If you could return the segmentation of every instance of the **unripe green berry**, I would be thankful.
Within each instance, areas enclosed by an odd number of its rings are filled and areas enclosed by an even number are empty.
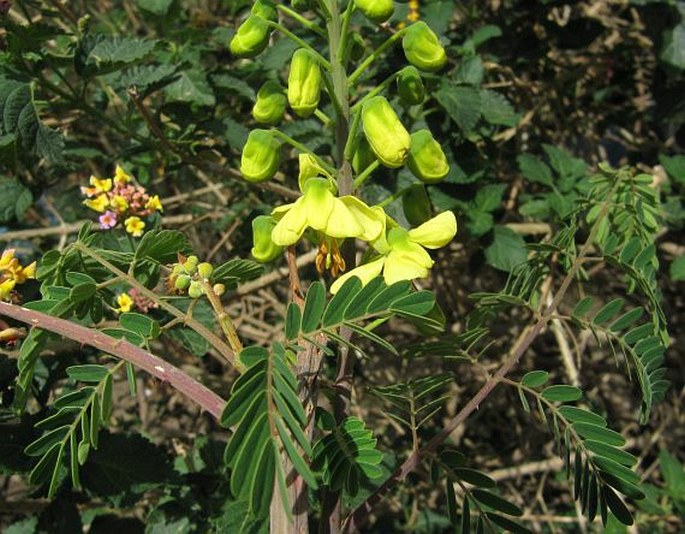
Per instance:
[[[204,292],[201,283],[198,281],[193,281],[190,285],[188,289],[188,297],[195,299],[200,298]]]
[[[213,266],[209,263],[207,262],[203,262],[199,264],[197,268],[199,276],[203,278],[209,278],[212,274],[214,270]]]
[[[175,283],[175,288],[179,290],[184,290],[188,288],[192,281],[191,277],[185,274],[181,274],[176,278]]]

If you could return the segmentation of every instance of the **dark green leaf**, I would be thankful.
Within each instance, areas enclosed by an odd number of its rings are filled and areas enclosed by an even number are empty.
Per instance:
[[[293,340],[298,337],[301,327],[301,322],[302,318],[301,309],[299,305],[293,302],[292,302],[287,306],[285,325],[285,333],[286,339]]]
[[[440,89],[436,92],[435,97],[451,118],[460,128],[463,132],[467,133],[473,130],[481,116],[481,97],[479,91],[473,88],[454,85],[448,82],[444,82]]]
[[[122,313],[119,318],[119,322],[123,328],[139,335],[147,339],[154,339],[159,336],[160,332],[159,324],[149,316],[138,313],[128,312],[130,313]]]
[[[607,425],[606,421],[603,417],[599,415],[584,409],[572,406],[565,405],[558,408],[560,414],[572,423],[587,423],[604,427]]]
[[[612,489],[605,485],[602,489],[602,494],[607,506],[618,520],[625,525],[633,525],[633,519],[632,515],[624,503]]]
[[[472,489],[472,495],[477,501],[490,507],[493,509],[512,516],[520,516],[523,514],[522,510],[512,503],[490,492],[478,489]]]
[[[584,438],[599,441],[608,445],[619,447],[623,447],[626,443],[625,439],[618,433],[610,429],[587,423],[573,423],[573,429]]]
[[[99,382],[108,375],[108,371],[106,367],[96,364],[86,364],[82,365],[72,366],[67,369],[67,373],[70,378],[76,381],[87,382]]]
[[[505,517],[487,511],[486,515],[491,521],[497,525],[502,528],[507,532],[511,532],[515,534],[530,534],[533,532],[525,527]]]
[[[611,301],[601,308],[595,316],[592,322],[599,325],[604,323],[614,317],[623,307],[625,301],[621,298],[616,298]]]
[[[557,402],[567,402],[579,400],[582,396],[582,391],[574,386],[564,385],[552,385],[543,390],[541,396],[548,401]]]
[[[549,373],[546,371],[537,370],[526,373],[521,380],[521,384],[528,387],[533,388],[541,387],[543,385],[548,381],[549,377]]]
[[[493,242],[485,250],[485,256],[489,265],[506,272],[510,272],[527,260],[527,252],[524,239],[518,234],[509,228],[504,226],[496,226],[493,231]]]
[[[496,485],[494,480],[487,475],[477,470],[466,468],[457,468],[452,470],[452,473],[458,478],[475,486],[483,488],[491,488]]]
[[[519,169],[523,176],[532,182],[539,183],[551,187],[553,186],[553,180],[550,168],[541,160],[530,154],[520,154],[517,158]]]
[[[302,332],[306,334],[315,330],[318,326],[322,317],[326,303],[326,291],[324,285],[320,282],[314,282],[306,293],[305,304],[302,316]]]
[[[188,241],[184,234],[178,231],[172,230],[151,230],[144,234],[135,252],[135,261],[149,259],[162,264],[169,264],[177,261],[178,253],[185,253],[189,252],[190,248]]]

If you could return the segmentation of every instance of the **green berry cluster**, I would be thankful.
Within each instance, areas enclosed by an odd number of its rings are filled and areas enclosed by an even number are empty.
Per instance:
[[[176,292],[182,294],[187,294],[191,298],[196,299],[201,297],[205,293],[205,289],[211,282],[211,278],[214,272],[214,268],[212,264],[208,262],[199,262],[198,256],[192,255],[188,257],[179,256],[179,261],[172,266],[172,271],[167,284]],[[215,283],[210,287],[217,296],[221,296],[226,290],[225,284]]]

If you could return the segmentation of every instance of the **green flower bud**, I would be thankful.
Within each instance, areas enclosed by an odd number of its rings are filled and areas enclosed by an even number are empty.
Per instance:
[[[254,57],[263,51],[266,47],[269,40],[270,30],[265,18],[257,15],[250,15],[238,28],[230,43],[230,51],[235,55],[239,57]]]
[[[402,43],[406,58],[411,64],[420,69],[427,71],[436,71],[442,68],[445,64],[447,59],[445,51],[443,47],[440,43],[438,37],[424,21],[418,21],[407,28]]]
[[[425,88],[419,71],[414,66],[407,66],[398,72],[397,81],[397,87],[399,95],[403,102],[408,105],[417,105],[422,103],[425,97]]]
[[[190,276],[183,274],[176,278],[174,285],[176,289],[180,290],[184,290],[187,289],[191,282],[191,280]]]
[[[321,83],[321,73],[319,64],[313,54],[308,49],[300,48],[294,54],[291,63],[288,84],[287,97],[291,107],[298,116],[304,118],[308,117],[317,109],[320,97]]]
[[[423,182],[429,184],[438,182],[445,178],[449,171],[449,165],[446,157],[440,145],[433,137],[430,131],[425,128],[416,132],[411,135],[411,147],[407,163],[412,173]]]
[[[276,22],[278,19],[278,13],[273,3],[267,0],[257,0],[253,5],[251,9],[251,14],[262,18],[266,20]]]
[[[192,281],[188,289],[188,297],[195,299],[200,298],[204,292],[201,283],[198,281]]]
[[[408,222],[414,227],[419,226],[430,219],[432,215],[431,210],[431,204],[424,185],[422,184],[412,184],[408,190],[402,197],[403,212]]]
[[[273,230],[277,223],[272,216],[265,215],[261,215],[252,220],[253,238],[253,247],[251,251],[252,256],[258,261],[264,263],[272,261],[277,258],[282,254],[283,247],[276,245],[272,240],[271,235]]]
[[[362,137],[359,141],[357,148],[354,153],[352,159],[352,166],[356,174],[361,172],[377,159],[365,137]]]
[[[179,263],[177,263],[173,265],[172,272],[174,275],[188,274],[187,273],[184,267]]]
[[[370,20],[379,24],[384,22],[390,18],[394,11],[394,4],[393,0],[354,0],[356,7]]]
[[[209,278],[212,274],[214,270],[213,266],[209,263],[207,262],[203,262],[199,264],[197,268],[199,276],[203,278]]]
[[[194,275],[197,271],[197,266],[199,261],[197,256],[191,255],[186,260],[183,266],[187,274]]]
[[[399,168],[404,164],[409,151],[411,140],[410,136],[388,101],[383,96],[375,96],[364,103],[361,114],[364,133],[373,151],[381,163],[391,168]]]
[[[252,110],[252,114],[255,120],[259,122],[271,125],[276,125],[281,121],[285,113],[287,101],[282,86],[276,82],[272,81],[267,81],[259,90],[257,94],[257,99]]]
[[[260,129],[256,129],[251,131],[242,152],[240,168],[241,173],[246,180],[252,182],[260,182],[268,180],[274,176],[280,164],[280,144],[272,131]]]

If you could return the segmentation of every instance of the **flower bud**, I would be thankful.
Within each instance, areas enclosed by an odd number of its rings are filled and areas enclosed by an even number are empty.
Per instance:
[[[214,270],[213,266],[210,263],[206,262],[201,262],[197,267],[198,273],[200,277],[205,278],[209,278],[212,274]]]
[[[223,295],[226,291],[226,287],[223,283],[218,283],[213,285],[212,289],[214,293],[218,296],[219,296]]]
[[[354,0],[356,7],[370,20],[379,24],[384,22],[390,18],[394,11],[394,4],[393,0]]]
[[[406,58],[411,64],[420,69],[427,71],[437,71],[445,65],[446,61],[446,53],[437,36],[424,21],[418,21],[407,28],[402,43]]]
[[[195,299],[200,298],[204,292],[201,283],[198,281],[192,281],[188,289],[188,297]]]
[[[391,168],[399,168],[404,164],[409,151],[411,139],[409,134],[387,100],[381,96],[375,96],[364,103],[362,110],[362,121],[364,133],[374,153],[383,164]]]
[[[278,19],[278,13],[273,3],[267,0],[256,0],[251,9],[251,14],[260,17],[265,20],[276,22]]]
[[[235,56],[248,58],[256,56],[264,50],[268,43],[270,32],[266,19],[258,15],[250,15],[238,28],[230,43],[230,50]]]
[[[407,163],[412,173],[423,182],[429,184],[438,182],[445,178],[449,171],[449,165],[446,157],[440,145],[433,137],[430,131],[425,128],[416,132],[411,135],[411,147]]]
[[[257,99],[252,110],[252,116],[256,121],[270,125],[276,125],[281,121],[284,115],[287,101],[282,86],[276,82],[272,81],[267,81],[259,90],[257,94]]]
[[[272,240],[271,235],[273,230],[277,223],[272,216],[265,215],[261,215],[252,220],[253,238],[253,247],[251,251],[252,256],[258,261],[264,263],[272,261],[281,255],[283,247],[276,245]]]
[[[272,131],[260,129],[255,129],[250,132],[242,153],[240,168],[241,173],[246,180],[255,183],[268,180],[274,176],[280,164],[280,144]]]
[[[425,97],[425,88],[419,71],[414,66],[407,66],[398,73],[397,80],[397,87],[400,98],[406,105],[417,105],[422,103]]]
[[[199,261],[196,255],[190,255],[186,260],[183,265],[184,268],[187,274],[194,275],[197,271],[197,266]]]
[[[291,107],[298,116],[304,118],[308,117],[317,109],[320,97],[321,81],[321,73],[319,64],[313,54],[308,49],[300,48],[294,54],[291,63],[288,84],[287,97]]]
[[[188,288],[191,282],[191,280],[190,276],[183,274],[176,278],[174,285],[176,289],[180,290],[184,290]]]
[[[402,203],[404,215],[412,227],[419,226],[430,219],[432,215],[431,210],[431,204],[424,185],[415,183],[411,185],[402,197]]]

